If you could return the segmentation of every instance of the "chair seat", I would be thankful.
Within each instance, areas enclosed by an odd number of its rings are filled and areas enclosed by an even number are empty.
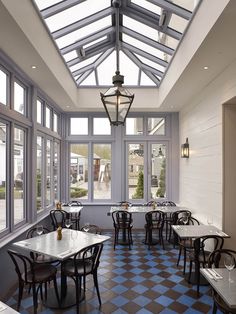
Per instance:
[[[57,269],[53,265],[47,264],[43,264],[45,265],[37,265],[34,267],[35,273],[34,283],[39,283],[46,282],[50,280],[56,275]],[[28,271],[27,274],[27,282],[29,283],[33,283],[32,271]]]
[[[59,261],[47,255],[40,254],[39,256],[38,253],[34,260],[36,264],[37,263],[55,263]]]
[[[81,275],[81,277],[84,273],[89,274],[92,270],[92,264],[88,257],[88,261],[84,262],[81,259],[77,259],[76,263],[77,269],[77,275]],[[76,274],[74,260],[70,259],[71,260],[66,261],[63,267],[63,273],[68,276],[75,276]]]
[[[157,221],[157,223],[153,222],[152,225],[148,226],[150,225],[145,224],[144,227],[150,229],[161,229],[162,227],[162,223],[158,223]]]

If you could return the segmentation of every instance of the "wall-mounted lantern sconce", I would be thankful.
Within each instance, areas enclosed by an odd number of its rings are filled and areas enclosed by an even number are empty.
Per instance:
[[[189,145],[188,138],[186,138],[186,142],[185,143],[181,145],[181,157],[184,158],[189,158]]]

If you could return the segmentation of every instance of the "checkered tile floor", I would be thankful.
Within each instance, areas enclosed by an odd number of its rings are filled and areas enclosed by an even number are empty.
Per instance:
[[[102,306],[99,310],[99,305],[96,293],[93,287],[93,280],[89,280],[87,284],[86,300],[81,303],[80,310],[81,314],[87,313],[92,314],[130,314],[135,313],[142,314],[159,313],[163,314],[182,313],[188,314],[207,313],[212,313],[212,303],[211,292],[209,286],[201,286],[200,291],[201,295],[197,299],[196,292],[196,286],[189,285],[183,277],[182,270],[182,263],[178,268],[176,265],[178,249],[174,249],[172,244],[167,244],[164,251],[160,245],[153,246],[150,250],[143,243],[144,233],[140,231],[133,231],[133,239],[134,243],[130,251],[127,246],[117,246],[115,252],[113,249],[113,232],[106,232],[106,234],[112,236],[111,240],[105,243],[101,259],[99,270],[99,285],[102,302]],[[32,297],[26,290],[21,306],[20,313],[29,314],[33,313],[32,308]],[[75,313],[75,306],[65,310],[52,310],[44,307],[40,302],[38,309],[38,313],[44,314],[57,313]],[[17,295],[18,291],[16,290],[6,303],[16,309]]]

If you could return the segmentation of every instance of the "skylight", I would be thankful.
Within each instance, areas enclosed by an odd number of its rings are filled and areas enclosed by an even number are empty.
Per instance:
[[[78,86],[108,86],[112,85],[111,78],[115,73],[116,67],[115,57],[116,41],[115,9],[112,4],[112,0],[66,0],[62,1],[50,0],[35,0],[36,5],[59,50]],[[177,47],[190,20],[195,7],[200,0],[122,0],[120,10],[119,40],[120,54],[120,73],[125,76],[125,85],[134,86],[159,86],[170,61],[174,54]]]

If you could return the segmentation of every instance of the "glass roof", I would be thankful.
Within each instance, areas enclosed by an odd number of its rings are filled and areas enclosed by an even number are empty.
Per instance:
[[[43,20],[46,24],[48,29],[78,86],[111,86],[112,78],[119,66],[120,73],[124,76],[124,84],[131,86],[159,86],[170,61],[174,54],[196,7],[201,0],[66,0],[62,1],[54,0],[34,0]]]

